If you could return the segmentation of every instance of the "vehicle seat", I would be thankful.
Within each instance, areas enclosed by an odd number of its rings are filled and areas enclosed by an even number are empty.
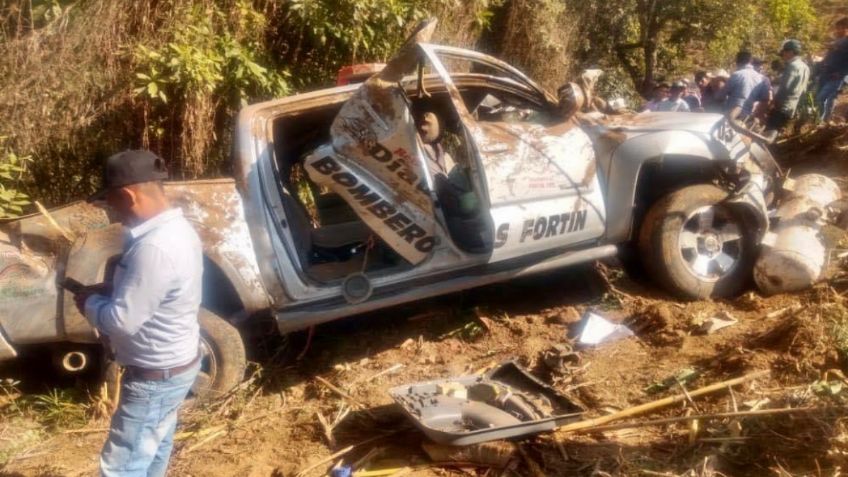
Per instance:
[[[363,243],[370,237],[371,231],[365,223],[361,221],[340,223],[314,228],[310,219],[301,203],[297,200],[284,188],[283,195],[284,208],[290,217],[292,235],[303,263],[310,263],[313,255],[317,253],[323,256],[333,255],[333,250],[345,247],[350,247]]]
[[[313,195],[320,223],[324,226],[349,222],[361,222],[357,214],[349,204],[339,195],[335,193],[327,193],[321,194],[317,191],[313,189]]]
[[[370,228],[361,220],[356,222],[347,222],[330,225],[326,225],[319,228],[313,228],[310,234],[313,247],[326,248],[336,248],[365,242],[371,234]]]

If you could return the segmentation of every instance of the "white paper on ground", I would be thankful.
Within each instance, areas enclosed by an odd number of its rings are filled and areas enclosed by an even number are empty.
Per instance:
[[[705,319],[699,326],[698,331],[705,334],[711,334],[721,329],[735,325],[738,321],[729,313],[725,311],[720,311],[712,316]]]
[[[614,341],[628,337],[635,335],[630,329],[623,325],[613,323],[598,315],[588,311],[584,316],[584,327],[577,341],[582,344],[595,345]]]

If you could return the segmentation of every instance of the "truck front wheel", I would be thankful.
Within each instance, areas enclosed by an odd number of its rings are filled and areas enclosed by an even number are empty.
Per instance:
[[[651,207],[641,226],[638,243],[642,261],[648,274],[659,284],[678,297],[691,300],[696,299],[727,297],[739,294],[749,284],[756,255],[756,243],[753,232],[745,224],[740,213],[722,202],[729,196],[727,192],[713,185],[696,185],[683,188],[666,196]]]

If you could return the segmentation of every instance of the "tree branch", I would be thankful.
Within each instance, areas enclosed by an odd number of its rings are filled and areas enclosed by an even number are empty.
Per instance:
[[[641,92],[640,83],[641,85],[641,74],[639,70],[630,59],[627,54],[629,50],[641,47],[641,43],[632,48],[620,48],[618,44],[614,48],[616,54],[622,66],[630,77],[635,87]]]
[[[627,43],[617,44],[613,47],[617,50],[621,50],[625,51],[640,48],[644,47],[643,46],[643,42],[635,42],[633,43]]]

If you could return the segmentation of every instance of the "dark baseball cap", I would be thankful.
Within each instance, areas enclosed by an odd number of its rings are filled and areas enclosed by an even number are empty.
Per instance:
[[[800,41],[795,39],[790,39],[785,41],[784,41],[781,47],[780,52],[789,51],[794,53],[800,55],[802,51],[802,45]]]
[[[105,163],[103,179],[103,188],[89,198],[89,201],[102,200],[108,191],[134,184],[168,179],[168,173],[164,160],[152,152],[145,150],[127,150],[110,156]]]

